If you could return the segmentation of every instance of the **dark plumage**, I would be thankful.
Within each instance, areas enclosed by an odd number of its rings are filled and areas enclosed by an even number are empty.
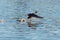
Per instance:
[[[28,14],[28,19],[32,17],[40,18],[44,18],[33,13],[32,14]]]

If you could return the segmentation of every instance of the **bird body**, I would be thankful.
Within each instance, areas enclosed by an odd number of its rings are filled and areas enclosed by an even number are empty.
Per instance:
[[[40,18],[44,18],[42,17],[37,15],[33,13],[32,14],[28,14],[28,19],[33,18],[31,17]]]

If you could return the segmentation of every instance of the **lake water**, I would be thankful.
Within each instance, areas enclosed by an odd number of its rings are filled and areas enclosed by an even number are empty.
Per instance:
[[[0,0],[0,40],[60,40],[60,0]],[[29,23],[23,22],[22,23],[17,21],[18,18],[25,18],[26,20],[27,16],[26,18],[25,14],[32,13],[35,11],[36,9],[38,11],[38,15],[44,17],[43,19],[38,19],[34,21],[39,21],[35,24],[31,25]]]

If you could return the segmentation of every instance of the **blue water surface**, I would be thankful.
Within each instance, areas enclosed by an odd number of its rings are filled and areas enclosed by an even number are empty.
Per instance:
[[[0,0],[0,40],[60,40],[60,0]],[[38,19],[36,20],[40,22],[40,23],[32,25],[31,26],[30,28],[28,24],[29,23],[23,22],[23,23],[16,21],[18,18],[25,18],[26,20],[27,16],[25,16],[25,14],[32,13],[35,11],[36,9],[38,11],[38,15],[44,17],[43,19]]]

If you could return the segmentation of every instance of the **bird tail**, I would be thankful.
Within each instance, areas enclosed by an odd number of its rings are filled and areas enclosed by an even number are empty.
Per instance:
[[[38,16],[35,17],[38,18],[42,18],[44,17]]]

